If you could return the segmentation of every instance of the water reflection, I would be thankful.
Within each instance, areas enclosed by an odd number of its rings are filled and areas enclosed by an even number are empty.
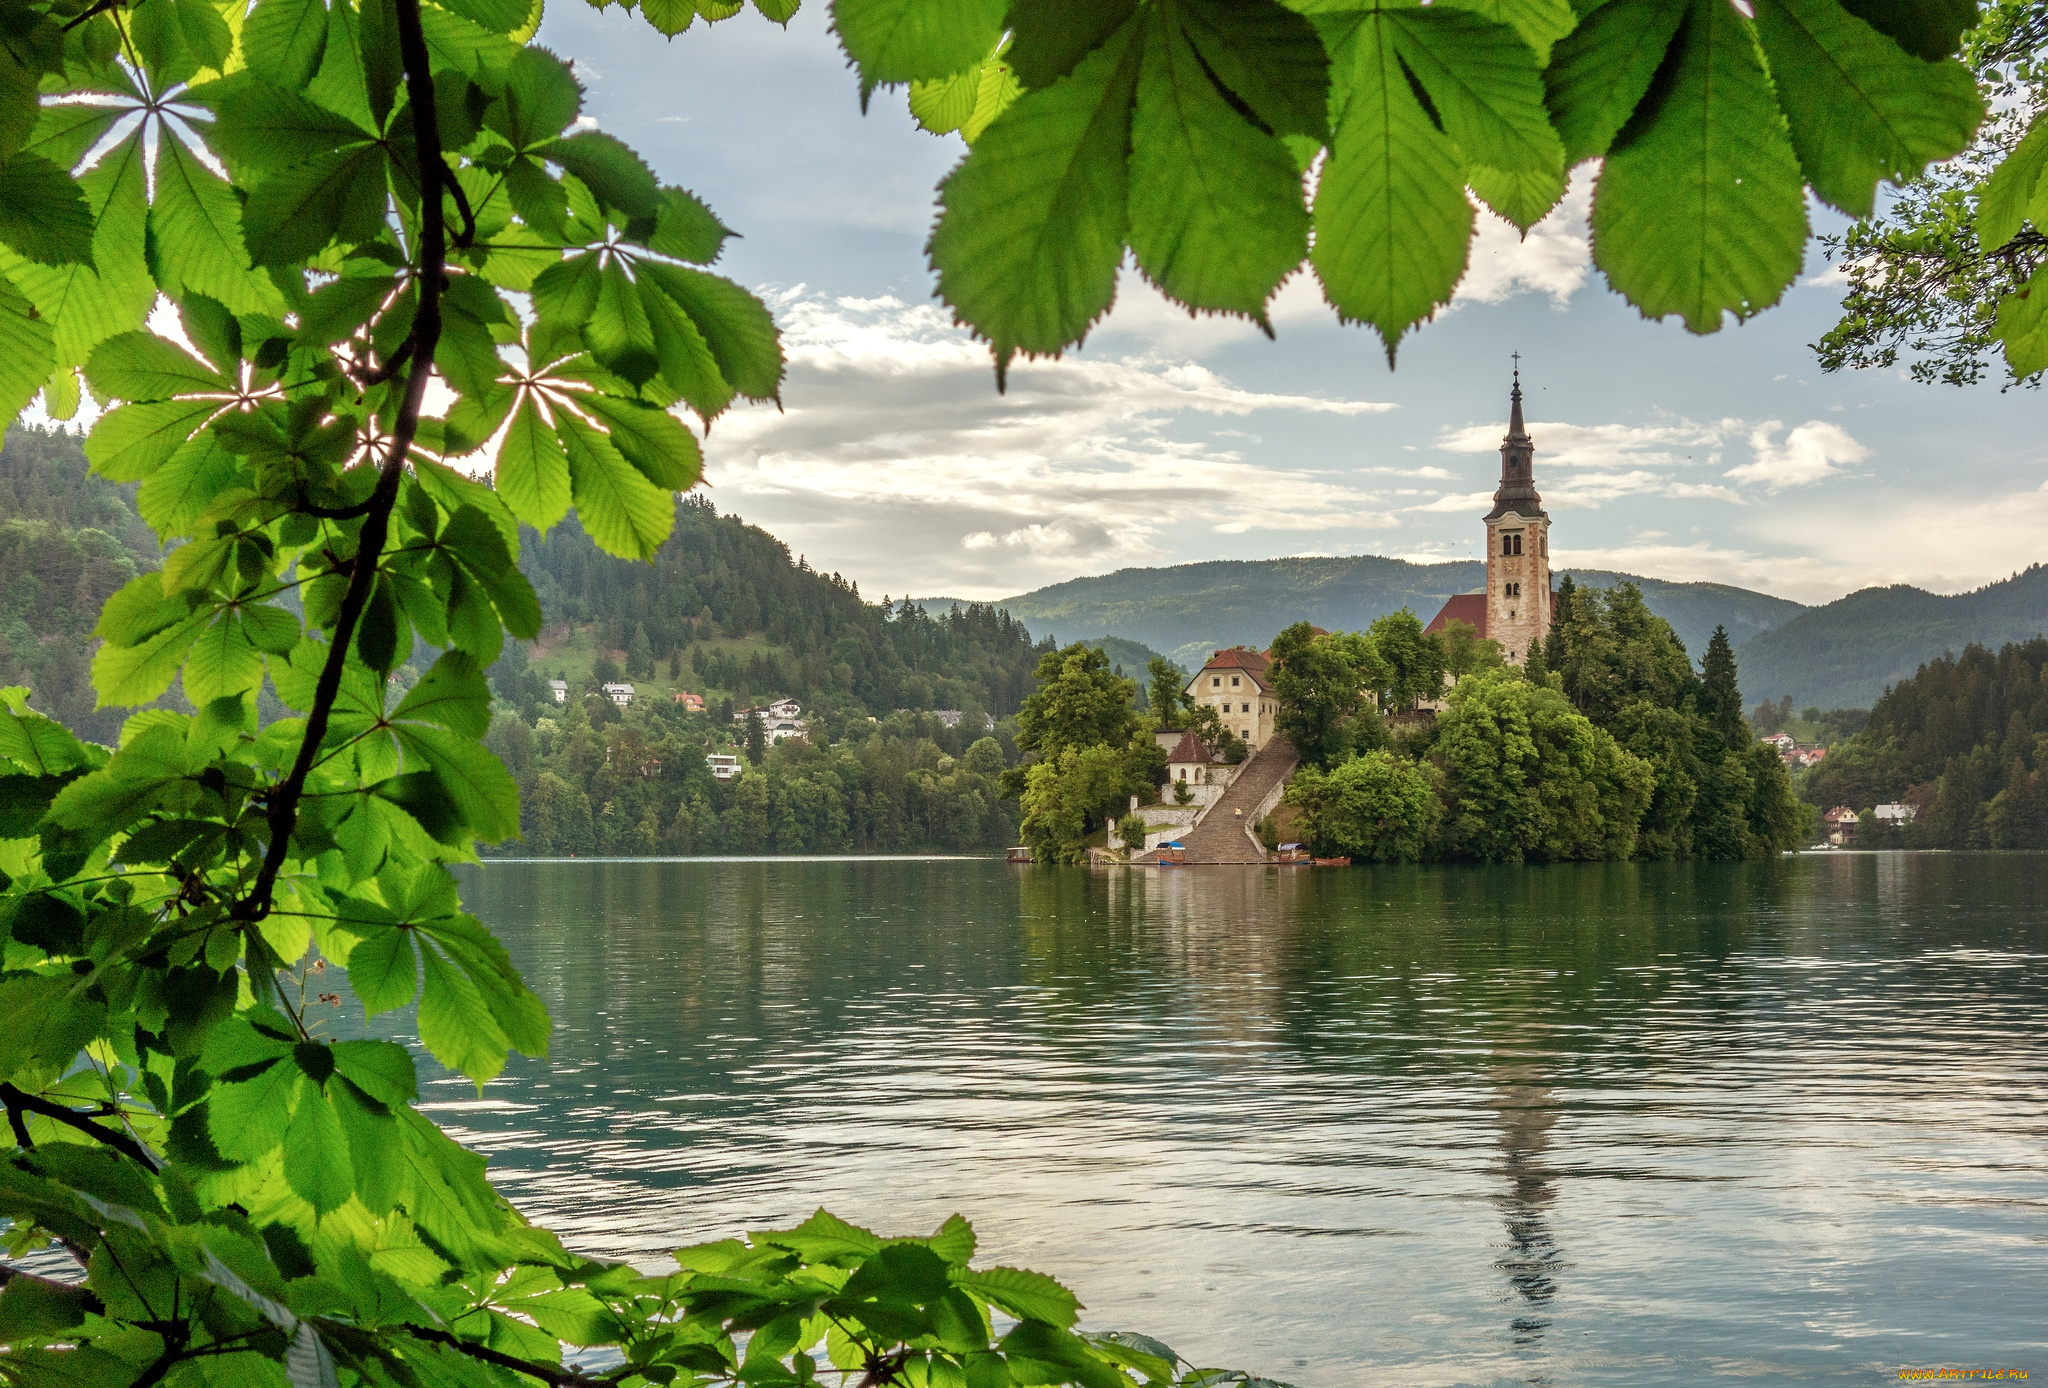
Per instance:
[[[1143,1328],[1210,1362],[1248,1363],[1304,1384],[1694,1382],[1718,1372],[1781,1380],[1949,1361],[2048,1364],[2038,1308],[2048,1297],[2048,876],[2033,857],[1840,856],[1782,863],[1455,870],[1075,872],[968,863],[494,864],[466,876],[466,900],[497,927],[560,1023],[551,1063],[517,1065],[479,1098],[459,1080],[431,1087],[513,1195],[590,1250],[652,1261],[675,1244],[804,1216],[817,1201],[889,1228],[931,1227],[957,1208],[973,1218],[992,1257],[1058,1269],[1080,1288],[1093,1325]]]
[[[1553,1102],[1550,1070],[1538,1061],[1511,1058],[1490,1067],[1494,1109],[1499,1117],[1499,1142],[1505,1190],[1496,1198],[1507,1239],[1507,1249],[1497,1264],[1519,1304],[1512,1307],[1510,1328],[1515,1345],[1523,1350],[1535,1347],[1551,1323],[1547,1310],[1558,1289],[1557,1277],[1563,1266],[1563,1255],[1547,1217],[1547,1208],[1555,1197],[1554,1175],[1545,1162],[1551,1130],[1560,1116]]]

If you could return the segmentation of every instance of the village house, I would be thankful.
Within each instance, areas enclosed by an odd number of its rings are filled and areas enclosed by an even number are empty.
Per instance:
[[[559,705],[566,705],[569,687],[566,681],[561,679],[552,679],[547,682],[554,701]]]
[[[1452,620],[1466,622],[1483,639],[1495,640],[1509,664],[1525,664],[1531,644],[1546,637],[1556,616],[1548,547],[1549,520],[1533,480],[1533,441],[1525,431],[1518,367],[1512,384],[1509,429],[1501,448],[1502,468],[1493,508],[1484,519],[1487,538],[1486,587],[1481,591],[1452,595],[1424,631],[1437,634]]]
[[[1241,646],[1215,652],[1190,682],[1185,691],[1197,706],[1214,707],[1225,730],[1242,739],[1251,752],[1268,743],[1273,735],[1278,704],[1270,685],[1271,656]]]
[[[1190,731],[1178,734],[1177,742],[1168,754],[1168,792],[1173,786],[1184,784],[1191,786],[1205,785],[1217,780],[1228,780],[1229,768],[1219,763],[1196,735]]]
[[[1876,823],[1896,829],[1903,829],[1917,817],[1917,808],[1909,804],[1895,802],[1876,805],[1872,814]]]
[[[963,711],[950,709],[932,710],[932,716],[938,719],[947,729],[957,728],[966,716]],[[995,718],[985,713],[982,717],[983,730],[991,732],[995,729]]]
[[[673,702],[683,707],[686,712],[692,712],[701,713],[705,711],[705,701],[700,695],[687,691],[676,691],[673,696]]]
[[[1854,841],[1859,819],[1856,811],[1847,806],[1837,806],[1827,811],[1823,816],[1823,821],[1827,828],[1827,841],[1837,846],[1846,847],[1851,845]]]
[[[711,773],[716,780],[730,780],[738,778],[742,773],[741,759],[737,755],[725,754],[707,754],[706,761]]]
[[[629,707],[635,696],[635,686],[630,683],[606,683],[601,687],[604,695],[620,708]]]
[[[807,734],[807,725],[802,721],[782,719],[764,720],[763,728],[765,740],[769,746],[774,746],[787,739],[803,737]]]

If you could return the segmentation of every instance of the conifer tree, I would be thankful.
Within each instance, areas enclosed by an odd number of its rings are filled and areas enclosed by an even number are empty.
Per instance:
[[[1747,746],[1750,740],[1743,716],[1736,661],[1724,626],[1717,625],[1702,663],[1700,706],[1702,712],[1723,737],[1731,750],[1739,750]]]

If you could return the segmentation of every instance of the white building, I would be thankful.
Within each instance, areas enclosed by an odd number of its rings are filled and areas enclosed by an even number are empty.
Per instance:
[[[807,726],[804,722],[793,719],[771,718],[763,720],[763,732],[767,745],[772,746],[785,739],[806,736]]]
[[[1873,812],[1874,820],[1880,824],[1887,824],[1894,828],[1902,828],[1917,817],[1917,811],[1914,806],[1897,802],[1876,805]]]
[[[566,704],[568,695],[568,686],[566,680],[554,679],[547,682],[553,698],[558,705]]]
[[[622,708],[629,706],[633,700],[636,687],[630,683],[607,683],[602,686],[602,692],[616,705]]]
[[[720,780],[730,780],[738,778],[742,772],[741,760],[737,755],[707,754],[706,761],[714,778]]]

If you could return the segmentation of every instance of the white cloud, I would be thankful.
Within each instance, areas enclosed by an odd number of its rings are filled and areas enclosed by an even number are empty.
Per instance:
[[[1743,430],[1742,420],[1724,420],[1700,423],[1684,419],[1666,419],[1646,425],[1577,425],[1558,422],[1532,422],[1527,426],[1538,452],[1538,479],[1546,506],[1564,510],[1594,508],[1625,497],[1641,496],[1740,502],[1739,493],[1719,482],[1689,479],[1689,468],[1719,468],[1722,440]],[[1496,454],[1502,439],[1501,425],[1488,423],[1447,430],[1439,436],[1435,447],[1448,453]],[[1446,495],[1421,510],[1455,512],[1471,499],[1469,495]]]
[[[1753,461],[1728,470],[1724,475],[1739,482],[1765,485],[1773,493],[1790,487],[1808,485],[1841,473],[1843,465],[1855,464],[1870,456],[1870,450],[1835,423],[1813,420],[1793,428],[1780,445],[1774,438],[1784,425],[1775,419],[1754,427],[1748,439],[1755,456]]]
[[[1582,169],[1573,179],[1562,202],[1523,236],[1514,226],[1487,209],[1480,208],[1466,276],[1457,288],[1452,307],[1468,301],[1492,304],[1529,292],[1548,294],[1555,309],[1563,309],[1586,282],[1591,270],[1589,216],[1593,178],[1591,169]]]
[[[1303,458],[1278,467],[1246,457],[1246,424],[1254,415],[1372,417],[1395,408],[1384,402],[1245,390],[1199,362],[1159,351],[1014,364],[1006,395],[995,394],[989,355],[936,306],[909,304],[891,296],[834,299],[799,288],[772,295],[790,365],[782,412],[752,408],[720,420],[709,434],[707,475],[724,510],[741,502],[793,546],[882,590],[993,596],[1121,564],[1158,562],[1168,554],[1253,531],[1334,532],[1381,529],[1397,523],[1387,499],[1333,468],[1339,460]]]

